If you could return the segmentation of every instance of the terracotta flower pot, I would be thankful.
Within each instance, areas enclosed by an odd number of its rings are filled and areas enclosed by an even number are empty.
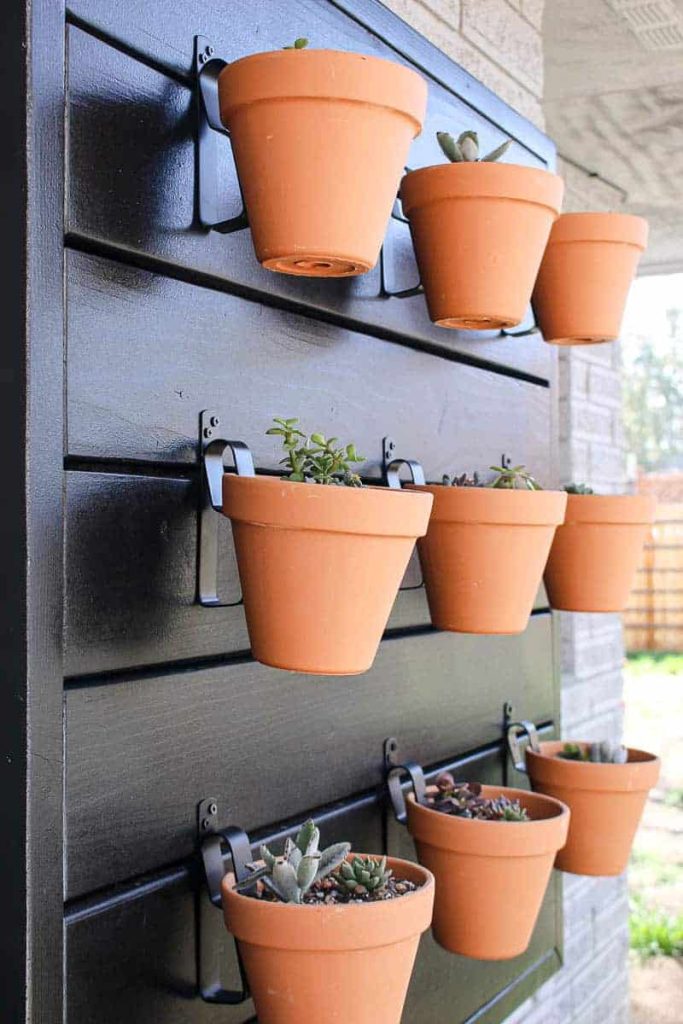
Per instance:
[[[436,941],[448,951],[483,960],[509,959],[523,953],[528,946],[542,903],[557,850],[565,843],[569,818],[569,810],[557,800],[516,789],[483,785],[482,796],[494,798],[502,794],[520,802],[533,820],[525,822],[484,821],[453,816],[417,804],[411,794],[407,799],[408,828],[415,841],[419,861],[435,875],[436,891],[432,929]]]
[[[257,660],[275,667],[318,674],[354,674],[366,671],[372,663],[415,542],[426,530],[432,501],[430,496],[376,487],[357,488],[308,484],[266,477],[243,477],[227,474],[223,478],[223,512],[231,521],[252,652]]]
[[[435,497],[427,535],[417,543],[432,622],[439,629],[460,632],[487,634],[522,632],[526,627],[557,525],[563,521],[567,495],[558,491],[527,491],[428,485],[406,489],[427,491]]]
[[[403,179],[400,193],[404,211],[408,219],[431,320],[439,326],[475,330],[510,327],[523,321],[553,221],[559,213],[564,187],[561,177],[544,170],[509,164],[463,162],[433,166],[408,173]]]
[[[641,255],[647,245],[648,225],[645,219],[631,215],[608,213],[573,213],[560,216],[553,226],[537,279],[533,297],[534,310],[545,340],[554,344],[567,345],[587,344],[615,340],[619,335],[623,313],[629,289]]]
[[[592,612],[616,612],[625,609],[644,543],[654,521],[657,500],[650,496],[628,496],[569,495],[564,525],[557,528],[545,572],[544,579],[552,608],[562,610]]]
[[[626,868],[634,836],[650,789],[656,784],[660,769],[660,760],[650,753],[629,748],[627,764],[594,764],[553,757],[563,748],[565,740],[540,743],[540,754],[526,748],[526,767],[534,790],[562,801],[570,808],[571,814],[567,843],[557,856],[555,866],[560,870],[582,875],[609,876],[621,874]]]
[[[412,139],[420,132],[426,109],[427,85],[422,77],[400,64],[365,55],[327,50],[286,50],[255,54],[228,65],[219,76],[220,117],[229,131],[258,261],[271,270],[307,276],[345,276],[363,274],[375,266]]]
[[[238,941],[260,1024],[303,1024],[306,1020],[320,1024],[399,1024],[421,933],[430,926],[434,896],[434,880],[430,872],[411,862],[390,858],[387,863],[396,877],[418,883],[420,888],[399,898],[367,904],[301,906],[261,901],[234,892],[234,875],[226,875],[221,886],[226,927]]]

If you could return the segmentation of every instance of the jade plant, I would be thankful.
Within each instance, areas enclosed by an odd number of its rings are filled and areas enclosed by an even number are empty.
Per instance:
[[[572,495],[593,495],[595,492],[591,487],[585,484],[571,483],[564,487],[565,492]]]
[[[613,744],[608,741],[592,742],[584,746],[574,743],[565,743],[563,749],[556,755],[563,759],[583,762],[598,763],[625,764],[628,760],[628,749],[622,745]]]
[[[445,156],[453,163],[462,162],[494,162],[504,155],[513,141],[509,139],[484,156],[479,156],[479,139],[476,131],[468,130],[461,133],[456,141],[449,132],[437,132],[436,136],[439,144]]]
[[[321,433],[317,432],[307,435],[298,428],[298,418],[285,419],[275,417],[273,426],[266,431],[267,435],[280,436],[286,455],[280,462],[287,470],[285,478],[295,482],[310,482],[326,485],[342,485],[356,487],[363,486],[359,475],[352,470],[352,464],[363,462],[365,458],[358,454],[355,445],[351,443],[341,446],[337,445],[337,438],[327,438]]]
[[[496,489],[525,489],[535,491],[543,490],[541,486],[522,464],[514,467],[493,466],[489,467],[496,475],[493,480],[486,483],[482,482],[475,471],[470,477],[465,473],[458,475],[451,476],[444,474],[441,481],[444,486],[463,487],[488,487]]]
[[[428,796],[428,806],[437,811],[454,816],[480,820],[521,822],[530,820],[526,810],[517,800],[511,800],[503,794],[494,798],[482,796],[482,786],[478,783],[462,783],[456,782],[451,772],[443,772],[435,779],[436,793]]]

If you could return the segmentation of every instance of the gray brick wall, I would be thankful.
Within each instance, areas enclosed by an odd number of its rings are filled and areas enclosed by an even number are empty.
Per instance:
[[[508,1020],[507,1024],[625,1024],[628,1020],[628,905],[625,879],[593,879],[564,875],[565,962],[563,968]],[[543,128],[543,49],[542,26],[544,0],[383,0],[394,11],[531,121]],[[605,494],[626,489],[625,457],[621,416],[621,370],[618,344],[563,349],[560,353],[560,459],[563,483],[584,481]],[[568,738],[617,738],[621,737],[623,640],[619,615],[575,615],[561,612],[562,680],[561,707],[563,735]],[[566,181],[565,211],[617,209],[622,199],[619,191],[560,159],[558,169]]]

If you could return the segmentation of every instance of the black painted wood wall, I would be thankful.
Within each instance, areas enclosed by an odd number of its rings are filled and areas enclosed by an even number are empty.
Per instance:
[[[25,240],[29,261],[15,270],[25,305],[8,306],[11,351],[0,384],[10,386],[2,417],[24,424],[15,470],[22,483],[4,513],[0,553],[29,555],[23,592],[5,587],[7,615],[22,627],[7,632],[3,667],[26,684],[3,692],[3,731],[17,761],[8,774],[3,812],[26,841],[9,844],[10,914],[26,941],[7,990],[13,1024],[27,988],[30,1024],[203,1024],[252,1020],[253,1007],[211,1008],[197,998],[195,979],[195,814],[202,797],[217,796],[222,824],[239,823],[256,837],[285,833],[312,812],[326,823],[325,839],[349,838],[356,848],[415,856],[405,830],[384,820],[380,791],[383,739],[396,734],[403,752],[433,769],[456,763],[474,779],[502,780],[501,724],[504,700],[549,732],[557,721],[557,669],[551,616],[542,592],[526,634],[505,639],[456,636],[431,630],[423,590],[400,593],[373,670],[359,678],[318,679],[277,672],[251,660],[242,608],[204,609],[195,604],[198,412],[217,409],[229,434],[249,442],[259,469],[276,469],[278,455],[264,432],[272,415],[299,415],[308,424],[353,440],[368,457],[363,474],[377,477],[383,435],[393,436],[400,454],[421,459],[431,480],[456,468],[484,470],[505,451],[551,485],[555,476],[555,359],[539,336],[471,335],[431,327],[421,298],[381,298],[378,270],[356,280],[315,282],[271,274],[258,268],[247,231],[223,236],[196,226],[192,36],[202,32],[227,60],[306,34],[314,44],[374,53],[411,64],[430,79],[429,119],[409,158],[413,167],[438,160],[435,129],[476,127],[486,148],[511,135],[517,162],[551,167],[555,151],[547,139],[374,0],[145,0],[73,0],[65,12],[57,2],[5,24],[18,72],[28,64],[33,81],[4,98],[26,114],[11,129],[26,158],[3,172],[6,186],[28,173],[28,190],[14,192],[18,212],[10,240]],[[558,967],[560,952],[560,883],[553,882],[528,954],[510,963],[483,964],[448,955],[425,936],[405,1012],[406,1024],[500,1020]],[[411,287],[417,276],[406,227],[392,220],[386,263],[394,288]],[[239,594],[227,520],[221,527],[221,588],[227,600]],[[239,192],[227,142],[223,140],[225,217],[239,213]],[[218,912],[208,922],[228,977],[236,962]]]

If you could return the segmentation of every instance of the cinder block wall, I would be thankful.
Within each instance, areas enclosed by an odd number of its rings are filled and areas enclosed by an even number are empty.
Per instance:
[[[628,905],[625,879],[591,879],[566,875],[565,880],[565,967],[511,1017],[507,1024],[622,1024],[628,1020]],[[530,120],[543,128],[543,0],[383,0],[386,5]],[[616,344],[565,349],[560,354],[560,456],[563,482],[586,482],[602,493],[622,492],[627,485],[621,411],[620,353]],[[622,726],[622,684],[623,642],[620,616],[562,614],[562,727],[565,738],[620,738]],[[619,190],[560,159],[558,169],[566,180],[565,211],[617,209],[621,201]]]

